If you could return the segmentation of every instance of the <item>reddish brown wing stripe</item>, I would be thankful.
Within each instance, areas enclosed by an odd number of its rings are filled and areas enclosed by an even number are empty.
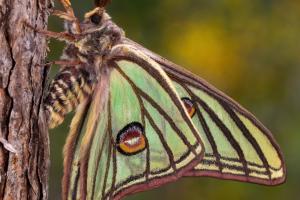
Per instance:
[[[53,128],[57,126],[62,123],[66,114],[72,111],[86,98],[91,95],[93,89],[96,82],[96,75],[86,68],[82,66],[70,66],[64,68],[59,72],[51,83],[49,87],[48,92],[44,100],[44,108],[47,114],[47,119],[49,128]]]

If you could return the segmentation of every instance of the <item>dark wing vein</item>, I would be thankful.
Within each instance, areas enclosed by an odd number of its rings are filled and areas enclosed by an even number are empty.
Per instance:
[[[153,100],[150,96],[143,92],[144,91],[139,90],[139,91],[144,98],[155,108],[156,108],[159,113],[168,121],[171,127],[175,130],[176,134],[180,137],[183,142],[194,154],[195,155],[197,155],[195,151],[195,148],[191,145],[182,131],[177,127],[175,123],[169,115]]]
[[[174,155],[173,155],[172,151],[167,143],[164,138],[163,134],[159,128],[158,128],[153,119],[147,111],[145,112],[147,119],[148,117],[149,122],[156,132],[157,132],[158,136],[160,139],[168,155],[170,164],[172,168],[173,168],[175,172],[176,171],[176,167],[174,159]]]
[[[218,148],[216,144],[213,136],[208,125],[207,124],[199,108],[197,110],[196,108],[196,113],[199,119],[204,131],[209,142],[212,148],[213,153],[216,159],[216,164],[219,168],[220,171],[222,171],[222,164],[220,161],[220,155],[218,151]],[[180,84],[180,83],[176,81],[177,83],[178,84],[182,86],[191,97],[193,101],[193,102],[197,102],[194,95],[190,89],[184,84]],[[195,105],[198,106],[198,104]]]
[[[156,125],[154,121],[148,112],[145,108],[141,98],[139,94],[139,90],[126,74],[118,67],[115,68],[120,72],[120,73],[128,82],[129,83],[140,100],[139,100],[143,108],[144,114],[148,119],[151,125],[154,129],[158,135],[168,155],[170,164],[175,171],[176,169],[176,168],[174,160],[174,156],[161,131]],[[149,168],[150,168],[149,157],[147,160],[147,168]],[[148,146],[147,148],[149,148]],[[151,169],[147,169],[149,170]],[[145,122],[144,123],[145,125]]]
[[[245,125],[243,124],[234,111],[225,104],[223,102],[219,101],[220,103],[227,112],[231,117],[235,123],[239,128],[243,134],[248,140],[256,151],[257,154],[261,160],[268,173],[269,178],[271,179],[271,173],[270,171],[268,162],[259,145],[255,139],[251,134]]]
[[[220,128],[231,145],[236,151],[238,155],[241,160],[244,170],[246,176],[250,175],[249,174],[249,170],[247,166],[247,162],[245,159],[244,153],[243,152],[240,146],[233,136],[229,129],[226,126],[219,118],[209,106],[196,95],[190,90],[189,90],[193,96],[201,106],[208,114],[214,123]]]
[[[78,170],[78,174],[77,172],[74,182],[74,187],[72,188],[74,188],[72,192],[72,199],[77,199],[78,188],[79,184],[78,184],[80,176],[80,170]]]
[[[132,84],[127,78],[128,78],[124,72],[120,70],[118,66],[116,65],[114,65],[115,69],[125,78],[131,87],[136,96],[138,100],[141,111],[142,123],[144,127],[145,131],[146,130],[145,115],[145,106],[141,98],[136,89]],[[150,172],[150,152],[148,140],[146,140],[146,163],[146,168],[145,172],[146,176],[146,180],[148,180]],[[147,138],[147,135],[146,136]]]
[[[222,168],[222,163],[220,161],[220,155],[218,151],[218,148],[213,137],[209,127],[206,122],[200,110],[201,109],[196,109],[196,112],[202,126],[208,140],[212,148],[213,153],[216,159],[216,164],[219,168],[220,171],[222,171],[223,167]]]
[[[104,143],[105,142],[107,138],[107,134],[105,134],[104,139],[103,137],[103,142],[102,141],[100,152],[99,152],[96,164],[95,173],[94,172],[95,176],[93,177],[93,181],[92,196],[91,194],[92,199],[94,199],[95,185],[98,172],[99,168],[100,160],[101,159],[103,154],[102,154],[104,147],[105,144]],[[104,133],[107,133],[108,129],[106,129],[106,131]]]
[[[110,193],[110,198],[108,199],[112,199],[113,194],[115,187],[116,178],[117,174],[117,169],[116,152],[116,145],[114,141],[114,139],[112,133],[112,127],[111,110],[111,95],[109,98],[109,105],[108,111],[109,109],[108,116],[108,126],[110,142],[111,147],[114,147],[112,148],[113,166],[113,173],[111,186]]]
[[[189,122],[190,120],[189,116],[187,115],[185,110],[183,106],[182,107],[182,102],[177,97],[175,92],[171,91],[169,84],[153,66],[147,62],[145,62],[142,58],[136,57],[133,59],[129,57],[125,58],[123,59],[125,59],[133,62],[137,64],[154,78],[165,91],[167,91],[175,105],[176,105],[181,114],[183,118],[186,122]],[[201,145],[203,148],[203,145],[200,137],[197,132],[192,123],[187,123],[194,136]],[[146,96],[147,99],[147,96],[149,96],[142,91],[142,96]],[[194,149],[192,147],[192,152],[195,153]]]
[[[176,133],[181,139],[188,148],[197,156],[197,154],[194,147],[189,143],[186,137],[182,131],[180,130],[172,119],[151,97],[135,85],[135,84],[123,71],[123,75],[127,76],[127,80],[133,85],[138,93],[154,107],[168,122],[173,129],[174,129]],[[172,100],[177,99],[176,97],[172,98],[171,94],[168,93],[172,99]],[[162,86],[160,81],[156,79],[160,85]],[[182,116],[186,116],[185,112]],[[182,105],[180,104],[179,104],[181,109]],[[190,129],[193,130],[194,130],[194,128]],[[122,71],[120,68],[118,69]],[[163,87],[165,90],[167,89]],[[199,138],[199,136],[196,137]],[[188,120],[190,120],[189,118]]]
[[[108,156],[107,162],[106,164],[106,168],[104,180],[102,191],[102,197],[103,197],[105,196],[107,180],[110,166],[111,158],[111,149],[112,145],[113,144],[109,143],[109,148],[108,146],[109,151],[107,156]]]
[[[233,120],[244,136],[244,137],[248,139],[248,140],[256,151],[257,154],[262,161],[264,166],[266,169],[268,173],[269,178],[271,178],[271,173],[270,171],[268,162],[261,149],[259,145],[255,139],[245,125],[241,121],[233,110],[225,102],[218,98],[215,99],[219,102],[219,103],[229,115]],[[192,95],[192,96],[194,99],[196,95],[185,85],[182,85],[189,94]],[[220,160],[219,154],[215,154],[217,153],[215,151],[214,153],[216,157],[218,163]],[[211,140],[209,140],[211,144]],[[214,152],[214,147],[213,150]]]

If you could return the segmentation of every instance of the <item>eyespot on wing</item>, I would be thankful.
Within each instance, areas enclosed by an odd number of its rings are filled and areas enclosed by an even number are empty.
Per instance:
[[[147,140],[144,133],[144,127],[138,122],[132,122],[124,127],[118,134],[117,136],[116,143],[117,149],[121,154],[131,156],[129,155],[134,155],[139,153],[143,151],[146,147],[147,142],[145,141]]]

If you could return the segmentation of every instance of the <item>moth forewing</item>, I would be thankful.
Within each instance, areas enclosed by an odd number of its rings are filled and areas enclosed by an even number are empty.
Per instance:
[[[200,138],[189,118],[176,92],[174,87],[165,73],[161,70],[160,66],[143,53],[127,47],[126,45],[116,45],[112,50],[109,59],[109,63],[119,72],[120,78],[127,82],[139,100],[141,111],[145,123],[145,134],[147,138],[149,146],[149,166],[146,178],[147,179],[138,184],[131,183],[127,186],[116,192],[116,198],[132,193],[159,186],[164,183],[176,180],[181,176],[195,164],[201,160],[204,149]],[[154,135],[158,134],[154,137],[161,138],[162,147],[166,148],[164,151],[160,150],[161,162],[164,160],[163,153],[165,150],[170,158],[171,169],[166,171],[164,170],[158,171],[154,167],[153,163],[156,158],[152,156],[160,145],[156,139],[157,143],[153,143]],[[172,136],[174,144],[170,143]],[[147,125],[147,120],[150,123]],[[165,180],[159,180],[163,178]],[[136,181],[142,181],[137,179]]]
[[[285,182],[286,174],[286,168],[282,153],[271,132],[248,111],[228,96],[204,80],[185,70],[179,66],[171,62],[143,47],[127,38],[124,38],[123,43],[143,52],[160,65],[171,79],[176,86],[176,90],[179,94],[181,98],[186,98],[193,99],[196,111],[196,115],[192,119],[201,135],[206,151],[204,158],[197,167],[186,174],[188,176],[208,176],[223,179],[228,179],[267,185],[277,185]],[[225,150],[225,143],[231,147],[232,151]],[[223,139],[219,140],[222,135]],[[222,113],[222,116],[217,116]]]
[[[111,196],[118,199],[125,195],[158,186],[167,182],[175,181],[198,163],[200,162],[204,151],[202,143],[196,130],[183,107],[181,102],[170,80],[157,64],[141,52],[126,48],[126,46],[117,46],[112,51],[106,65],[101,66],[100,78],[95,90],[87,117],[79,130],[79,137],[76,141],[72,139],[75,151],[69,151],[67,157],[72,157],[72,170],[69,165],[65,166],[71,170],[64,175],[65,197],[70,196],[92,199],[103,199]],[[125,106],[128,101],[124,95],[128,95],[129,90],[137,98],[141,109],[137,114],[143,118],[140,122],[145,129],[146,142],[147,146],[140,151],[135,155],[124,154],[124,152],[115,152],[117,147],[116,136],[117,131],[127,124],[137,120],[135,117],[131,118],[133,111],[134,107],[127,107],[130,105],[137,107],[136,103],[127,105],[126,109],[112,111],[113,106],[121,105]],[[161,157],[160,162],[166,159],[168,160],[173,157],[170,161],[171,167],[167,166],[160,171],[153,165],[150,159],[151,154],[150,149],[154,149],[160,144],[151,142],[155,130],[161,132],[159,138],[166,140],[164,143],[165,147],[169,149],[166,157]],[[140,171],[136,169],[124,177],[119,170],[121,169],[125,171],[127,167],[132,168],[135,166],[120,165],[124,159],[132,163],[136,156],[141,157],[142,155],[146,156],[141,161],[145,159],[148,164],[138,165],[146,168],[140,169],[143,173],[135,176],[135,180],[131,181],[133,174]],[[135,85],[135,75],[132,83],[125,74],[136,73],[140,71],[137,77],[141,80],[147,80],[152,84],[144,86],[160,95],[152,95],[143,89],[138,89],[141,85]],[[149,111],[146,102],[158,106],[159,112],[165,113],[160,122],[153,118],[153,111]],[[120,60],[113,56],[115,52],[119,52],[117,57],[127,59],[135,64],[130,69],[119,62]],[[99,170],[95,169],[106,164],[98,158],[106,151],[107,156],[106,163],[107,169]],[[170,143],[170,138],[165,134],[175,133],[173,141],[175,144]],[[117,94],[121,92],[127,92],[122,95],[115,96],[114,89],[120,90]],[[108,120],[108,125],[99,129],[98,126],[103,126],[103,120]],[[105,181],[102,184],[102,190],[98,191],[95,187],[99,186],[101,181]],[[119,77],[112,79],[111,71]],[[164,124],[170,124],[168,128],[164,131],[159,131],[166,129]],[[155,126],[155,129],[146,128],[149,126]],[[112,88],[116,83],[121,86]],[[146,125],[146,121],[151,120],[150,124]],[[123,79],[124,84],[118,84]],[[165,151],[162,148],[155,151]],[[94,178],[103,176],[103,179]],[[102,135],[102,139],[97,139]],[[106,144],[110,146],[102,147]],[[163,176],[164,181],[160,181]],[[149,153],[144,154],[145,150]],[[127,87],[124,85],[127,81]],[[162,152],[157,155],[161,156]],[[107,137],[104,135],[112,135]],[[133,143],[137,140],[132,140]]]

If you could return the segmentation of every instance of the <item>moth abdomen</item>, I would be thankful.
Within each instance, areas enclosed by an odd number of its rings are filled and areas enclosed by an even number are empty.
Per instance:
[[[95,74],[86,68],[82,66],[70,66],[62,69],[57,75],[51,83],[49,87],[48,93],[44,101],[44,108],[47,114],[47,119],[49,128],[54,128],[63,122],[65,115],[72,111],[76,109],[79,104],[83,102],[86,98],[90,96],[93,91],[94,85],[96,81]]]

